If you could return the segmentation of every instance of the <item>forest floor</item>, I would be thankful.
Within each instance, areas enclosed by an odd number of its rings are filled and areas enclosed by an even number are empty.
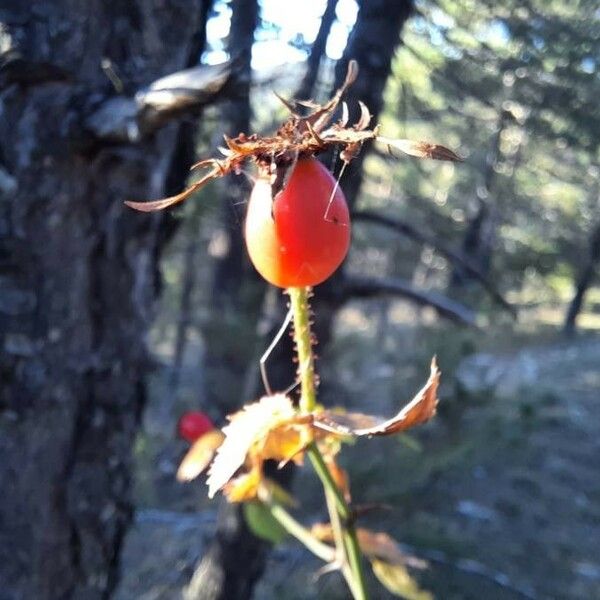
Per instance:
[[[350,312],[342,323],[328,368],[322,367],[324,380],[336,380],[335,399],[332,386],[324,385],[324,403],[337,403],[343,394],[344,404],[390,415],[422,384],[434,348],[444,373],[438,419],[407,438],[360,442],[346,451],[344,463],[349,466],[355,502],[378,502],[400,508],[378,512],[364,522],[364,526],[390,533],[417,556],[428,560],[429,568],[414,575],[438,600],[591,599],[600,597],[600,337],[585,337],[566,342],[537,333],[518,336],[498,332],[480,343],[454,329],[430,333],[385,323],[385,336]],[[166,378],[159,373],[137,447],[136,518],[124,545],[122,581],[115,596],[117,600],[153,600],[178,598],[215,526],[216,506],[207,502],[204,483],[176,484],[173,474],[186,445],[174,438],[173,428],[160,405]],[[336,573],[313,578],[320,564],[293,542],[281,544],[271,553],[267,573],[255,591],[256,600],[294,600],[346,598],[343,584]],[[309,523],[324,519],[318,488],[309,474],[300,474],[295,485]],[[190,363],[198,364],[197,347],[190,346]],[[183,384],[197,386],[192,373]],[[384,591],[373,594],[374,598],[391,598]]]

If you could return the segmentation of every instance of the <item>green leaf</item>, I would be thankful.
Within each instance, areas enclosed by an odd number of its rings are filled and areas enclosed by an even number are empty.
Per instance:
[[[409,573],[406,567],[401,564],[393,564],[380,560],[374,558],[371,562],[374,573],[380,582],[393,594],[408,600],[434,600],[434,596],[429,592],[421,589],[416,581]]]
[[[275,544],[282,542],[287,535],[287,532],[271,514],[269,508],[261,502],[255,501],[243,504],[244,515],[249,528],[253,534],[260,538]]]

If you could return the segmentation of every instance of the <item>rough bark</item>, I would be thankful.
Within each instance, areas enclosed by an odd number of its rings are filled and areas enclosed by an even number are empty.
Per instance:
[[[132,94],[153,80],[185,66],[200,9],[200,0],[87,2],[25,2],[3,2],[0,15],[13,46],[11,59],[0,79],[0,144],[3,170],[13,183],[0,196],[0,478],[0,576],[3,598],[107,598],[116,581],[120,545],[131,514],[129,494],[132,444],[145,398],[143,378],[149,364],[144,344],[157,288],[157,262],[164,237],[164,216],[136,214],[123,207],[123,200],[162,196],[176,138],[176,127],[168,126],[135,145],[110,145],[92,137],[82,124],[97,105],[116,92],[101,66],[108,58],[124,94]]]

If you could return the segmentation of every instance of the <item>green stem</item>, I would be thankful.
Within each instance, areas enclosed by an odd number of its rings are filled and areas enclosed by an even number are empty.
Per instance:
[[[351,591],[353,598],[361,598],[361,592],[355,581],[354,573],[350,566],[350,562],[348,558],[348,554],[343,525],[336,507],[336,499],[329,489],[325,487],[325,496],[332,530],[332,534],[338,554],[340,554],[337,559],[341,566],[342,573]]]
[[[351,511],[347,504],[342,492],[338,487],[332,476],[330,471],[325,462],[322,455],[316,445],[313,442],[307,449],[307,453],[315,471],[321,480],[325,489],[330,490],[336,505],[338,513],[342,519],[347,522],[351,519],[352,515]]]
[[[358,540],[352,518],[352,513],[341,491],[336,484],[317,446],[313,443],[307,448],[307,453],[331,503],[335,506],[339,519],[332,519],[332,528],[336,520],[341,526],[343,541],[341,549],[337,544],[340,555],[344,557],[346,563],[343,567],[343,571],[355,600],[367,600],[367,595]],[[310,413],[316,409],[316,394],[314,360],[312,345],[309,300],[310,288],[288,288],[294,323],[294,337],[298,359],[299,378],[301,387],[300,410],[304,413]]]

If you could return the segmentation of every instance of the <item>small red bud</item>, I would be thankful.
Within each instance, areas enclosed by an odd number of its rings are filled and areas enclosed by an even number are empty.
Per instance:
[[[215,427],[211,419],[204,413],[200,411],[187,411],[180,418],[177,425],[177,431],[179,436],[192,444],[206,433],[216,428]]]

